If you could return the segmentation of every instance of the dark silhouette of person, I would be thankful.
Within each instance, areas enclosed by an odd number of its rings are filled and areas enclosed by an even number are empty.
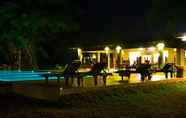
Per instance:
[[[168,63],[168,64],[165,65],[162,70],[165,74],[165,77],[168,78],[168,73],[172,74],[171,75],[171,79],[173,76],[173,72],[174,72],[173,68],[173,64]]]
[[[151,66],[148,62],[147,64],[141,64],[137,67],[137,71],[141,74],[141,80],[144,81],[146,76],[147,78],[148,76],[148,80],[151,80],[152,77]]]

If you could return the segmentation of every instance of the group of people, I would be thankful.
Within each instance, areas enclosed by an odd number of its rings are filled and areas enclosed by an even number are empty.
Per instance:
[[[128,68],[135,68],[137,73],[140,73],[141,74],[141,78],[142,82],[145,78],[148,78],[148,80],[151,80],[152,76],[152,73],[159,72],[163,72],[165,74],[165,78],[168,78],[169,73],[171,78],[174,76],[175,73],[177,77],[182,77],[183,75],[183,69],[177,67],[175,64],[171,63],[166,63],[163,67],[163,68],[156,69],[154,68],[153,67],[147,59],[145,62],[146,63],[135,63],[129,67],[125,67]]]

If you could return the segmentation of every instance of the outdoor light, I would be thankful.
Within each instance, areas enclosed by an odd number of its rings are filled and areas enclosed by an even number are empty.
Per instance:
[[[157,46],[158,50],[163,50],[165,46],[165,44],[163,43],[158,43]]]
[[[174,48],[174,52],[178,51],[176,50],[178,49]]]
[[[121,48],[121,46],[117,46],[116,49],[116,50],[119,55]]]
[[[183,41],[186,41],[186,33],[185,33],[180,37],[176,37],[179,38]]]
[[[110,51],[109,47],[105,47],[106,54],[107,52],[108,54],[109,49]]]

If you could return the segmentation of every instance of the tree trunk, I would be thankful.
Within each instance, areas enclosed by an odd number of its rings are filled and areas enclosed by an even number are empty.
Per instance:
[[[20,52],[22,52],[20,48],[18,50],[18,62],[17,60],[18,64],[18,69],[20,72],[21,68],[21,62],[22,58],[21,60],[22,55],[21,57],[22,53]]]
[[[37,61],[35,52],[34,45],[32,43],[28,46],[27,50],[28,54],[30,58],[29,57],[30,61],[30,62],[32,69],[37,69]]]

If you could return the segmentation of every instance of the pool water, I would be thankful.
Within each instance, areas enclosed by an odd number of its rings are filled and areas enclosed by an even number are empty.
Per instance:
[[[34,80],[43,80],[46,78],[39,76],[42,74],[49,73],[47,72],[42,72],[26,71],[0,71],[0,81],[5,81],[10,82],[19,81]],[[48,78],[51,79],[57,79],[55,78]]]

